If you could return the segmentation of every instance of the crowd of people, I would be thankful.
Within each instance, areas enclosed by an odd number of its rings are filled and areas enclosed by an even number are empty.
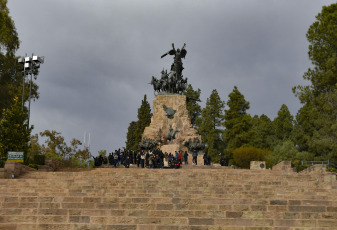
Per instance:
[[[138,151],[125,150],[118,149],[111,153],[107,156],[102,156],[94,157],[94,163],[95,167],[99,167],[103,165],[113,165],[114,167],[123,166],[126,168],[129,168],[130,164],[134,164],[138,167],[145,168],[164,168],[164,159],[168,163],[168,167],[173,167],[177,168],[178,164],[180,166],[183,162],[188,165],[188,154],[186,150],[183,154],[181,151],[177,151],[173,154],[169,153],[163,153],[160,149],[156,149],[152,151],[146,151],[142,150]],[[193,157],[194,160],[194,154]]]
[[[95,167],[100,167],[103,165],[112,165],[115,167],[124,166],[125,168],[129,168],[130,164],[134,164],[141,168],[164,168],[164,160],[168,163],[168,167],[177,168],[184,163],[186,166],[188,163],[188,157],[189,155],[186,150],[185,152],[177,151],[173,154],[169,153],[163,153],[160,149],[156,149],[152,151],[147,151],[143,150],[137,151],[126,150],[122,149],[118,149],[113,152],[109,153],[108,156],[102,156],[94,157],[94,163]],[[219,162],[221,166],[229,166],[229,158],[225,155],[220,154],[220,158]],[[203,158],[204,162],[204,165],[211,165],[212,163],[211,158],[208,154],[204,154]],[[192,152],[192,164],[197,165],[197,160],[198,152]]]

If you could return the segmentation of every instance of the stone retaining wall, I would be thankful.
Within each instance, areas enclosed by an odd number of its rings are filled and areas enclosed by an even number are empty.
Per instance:
[[[4,168],[0,168],[0,179],[6,178],[5,177],[5,169]]]
[[[298,173],[301,174],[305,174],[309,176],[312,176],[318,183],[319,181],[326,182],[335,182],[337,178],[336,175],[336,173],[331,172],[327,172],[326,169],[327,166],[323,164],[316,164],[307,168],[300,172]]]
[[[283,161],[278,164],[272,167],[272,171],[278,171],[284,173],[282,174],[287,174],[296,172],[296,169],[291,167],[291,161]]]
[[[34,171],[36,170],[20,163],[14,162],[7,162],[5,163],[4,172],[4,178],[8,178],[6,179],[12,178],[12,175],[13,173],[15,178],[26,173],[30,171]]]

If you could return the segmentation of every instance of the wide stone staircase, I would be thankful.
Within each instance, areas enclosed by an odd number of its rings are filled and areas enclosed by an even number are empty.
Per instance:
[[[13,230],[22,229],[26,230],[45,229],[81,229],[85,230],[98,229],[110,230],[115,229],[159,230],[164,229],[174,230],[205,229],[259,229],[263,230],[272,229],[337,229],[337,186],[335,174],[321,173],[297,173],[278,170],[253,170],[233,169],[229,167],[196,167],[173,169],[107,168],[78,171],[44,172],[30,172],[17,179],[0,179],[0,229]]]

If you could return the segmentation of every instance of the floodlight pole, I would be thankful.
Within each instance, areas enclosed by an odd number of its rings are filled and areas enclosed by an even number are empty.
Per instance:
[[[22,109],[24,109],[24,97],[25,79],[26,75],[30,74],[29,98],[28,115],[28,129],[30,126],[30,116],[31,104],[32,84],[32,77],[35,71],[39,68],[40,68],[40,64],[43,64],[44,62],[44,57],[34,56],[34,54],[33,53],[31,58],[27,56],[27,53],[24,58],[20,57],[18,61],[19,63],[23,64],[24,68],[23,69],[23,82],[22,101]],[[28,71],[26,74],[26,65],[28,67]]]
[[[31,126],[29,126],[30,124],[30,113],[31,103],[31,99],[32,83],[32,79],[33,71],[34,69],[32,64],[32,68],[30,72],[30,83],[29,96],[29,100],[28,115],[28,128]]]
[[[32,53],[31,67],[30,70],[30,82],[29,95],[29,99],[28,114],[28,129],[30,126],[29,127],[30,123],[30,114],[31,108],[30,110],[31,106],[31,99],[32,83],[32,79],[33,71],[36,69],[34,68],[35,66],[33,61],[34,53]]]
[[[18,62],[18,63],[23,65],[23,79],[22,94],[22,110],[24,110],[24,99],[25,87],[25,83],[26,71],[25,58],[27,55],[26,53],[24,57],[19,57]]]
[[[23,82],[22,97],[22,111],[24,108],[24,95],[25,81],[25,67],[24,65],[23,76]]]

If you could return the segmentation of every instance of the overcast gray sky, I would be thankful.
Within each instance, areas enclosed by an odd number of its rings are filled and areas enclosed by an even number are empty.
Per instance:
[[[286,104],[294,116],[300,107],[299,101],[292,93],[292,86],[307,84],[302,78],[303,73],[311,66],[307,55],[308,45],[305,34],[324,4],[329,5],[337,1],[299,0],[286,1],[274,0],[153,0],[47,0],[19,1],[9,0],[8,6],[22,43],[17,55],[32,54],[45,56],[45,62],[41,67],[37,82],[41,98],[31,105],[31,122],[35,127],[34,134],[48,129],[61,132],[68,142],[74,137],[83,141],[84,132],[91,132],[91,152],[96,156],[98,150],[105,149],[110,152],[125,145],[126,134],[129,123],[137,120],[137,111],[145,93],[151,106],[154,96],[152,87],[148,84],[152,75],[159,77],[163,68],[170,69],[173,56],[159,57],[171,48],[171,42],[178,48],[186,43],[187,54],[184,63],[183,75],[188,78],[194,89],[201,88],[202,107],[212,90],[216,88],[222,100],[227,100],[235,85],[249,102],[251,107],[248,111],[251,115],[265,114],[273,120],[282,104]]]

